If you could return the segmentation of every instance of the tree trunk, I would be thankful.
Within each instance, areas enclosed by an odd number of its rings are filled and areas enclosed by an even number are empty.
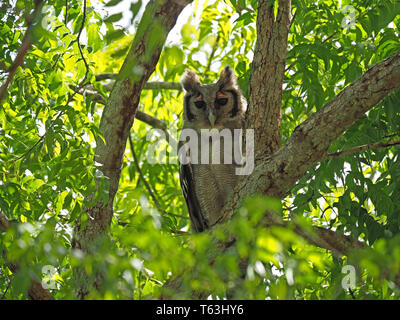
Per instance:
[[[255,161],[257,162],[260,156],[267,154],[272,154],[280,148],[281,144],[281,136],[280,132],[281,114],[282,88],[284,76],[286,58],[287,40],[290,24],[290,15],[291,1],[284,0],[280,0],[276,18],[275,20],[273,3],[268,0],[259,0],[257,19],[257,38],[256,47],[252,64],[252,71],[250,80],[249,103],[246,122],[246,128],[251,128],[255,130]]]
[[[134,120],[140,97],[141,91],[154,70],[169,31],[173,28],[179,15],[183,9],[192,0],[151,0],[146,7],[131,47],[112,89],[101,118],[100,129],[105,141],[100,138],[96,140],[95,161],[101,164],[100,169],[105,177],[109,178],[109,197],[105,204],[101,199],[92,207],[85,209],[88,218],[84,227],[79,221],[75,228],[73,247],[81,250],[85,253],[91,254],[95,253],[99,242],[107,236],[113,213],[113,201],[118,187],[123,157],[128,136]],[[93,277],[89,277],[82,268],[77,268],[74,275],[78,285],[76,292],[77,296],[83,300],[92,288],[99,289],[103,278],[102,272],[97,272]],[[94,198],[94,194],[87,200],[91,202]]]
[[[245,127],[255,129],[255,169],[250,175],[243,178],[224,207],[222,217],[218,223],[228,220],[239,207],[246,196],[256,194],[263,194],[280,198],[288,194],[294,183],[318,162],[323,160],[331,143],[367,111],[400,86],[400,51],[377,64],[356,81],[347,87],[321,109],[297,127],[285,145],[281,147],[280,123],[281,119],[282,86],[284,77],[287,40],[290,24],[290,0],[280,0],[275,16],[272,2],[268,0],[259,0],[257,27],[258,35],[250,82],[249,107]],[[74,248],[78,248],[89,254],[96,251],[96,242],[107,235],[112,216],[113,200],[118,187],[123,155],[128,135],[133,122],[139,101],[140,93],[155,67],[167,34],[175,23],[177,17],[188,1],[175,2],[171,1],[162,2],[154,0],[147,7],[130,51],[113,87],[103,113],[100,128],[106,143],[98,138],[96,152],[96,161],[102,164],[101,170],[105,176],[109,178],[109,197],[106,203],[100,201],[93,207],[85,210],[89,218],[84,228],[78,223],[75,230]],[[310,242],[339,254],[346,254],[351,248],[363,246],[342,235],[316,227],[314,234],[310,234],[295,225],[293,230]],[[99,288],[102,282],[102,275],[99,271],[91,281],[82,269],[77,269],[76,278],[80,284],[76,294],[82,299],[87,295],[91,287]],[[285,224],[280,218],[267,213],[264,222],[266,227],[272,224]],[[157,34],[158,46],[149,48],[147,40]],[[180,283],[180,276],[165,287],[179,289]],[[218,252],[226,250],[233,242],[229,244],[217,244]]]

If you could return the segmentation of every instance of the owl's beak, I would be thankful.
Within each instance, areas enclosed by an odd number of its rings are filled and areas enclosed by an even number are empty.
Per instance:
[[[215,122],[217,118],[214,110],[210,109],[208,114],[208,118],[211,125],[212,126],[214,126]]]

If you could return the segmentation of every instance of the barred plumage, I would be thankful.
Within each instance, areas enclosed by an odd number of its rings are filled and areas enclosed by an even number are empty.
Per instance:
[[[199,79],[193,71],[186,70],[182,80],[183,88],[185,92],[183,117],[184,123],[179,144],[179,151],[188,140],[183,136],[185,129],[192,129],[197,135],[199,144],[194,148],[180,154],[180,182],[182,190],[188,209],[194,230],[200,232],[214,225],[220,217],[220,212],[238,180],[235,170],[237,166],[234,155],[237,141],[233,141],[232,146],[227,144],[227,151],[223,152],[227,140],[221,138],[223,132],[234,137],[233,133],[234,129],[242,129],[247,105],[246,101],[239,88],[236,77],[230,67],[225,67],[222,71],[219,80],[213,84],[201,84]],[[207,140],[212,143],[208,147],[208,152],[212,151],[212,146],[219,143],[220,147],[218,156],[221,156],[221,164],[211,163],[212,153],[208,158],[210,163],[200,163],[201,157],[208,159],[204,157],[206,150],[201,148],[201,143]],[[212,137],[201,137],[201,129],[218,129]],[[196,152],[198,156],[199,163],[193,160]],[[232,163],[224,163],[229,157],[233,159]],[[187,159],[181,157],[189,157],[191,162],[187,163]]]

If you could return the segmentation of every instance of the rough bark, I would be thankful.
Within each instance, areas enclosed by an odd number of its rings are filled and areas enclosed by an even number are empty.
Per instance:
[[[259,0],[257,20],[257,38],[256,47],[252,64],[252,72],[250,80],[249,104],[247,113],[246,126],[255,130],[255,156],[256,161],[260,155],[272,154],[280,148],[281,144],[281,135],[280,131],[281,115],[282,87],[284,78],[287,44],[287,39],[290,26],[290,17],[291,1],[285,0],[280,0],[275,20],[273,3],[269,0]]]
[[[95,152],[95,161],[101,164],[101,170],[104,175],[109,178],[109,198],[105,204],[101,199],[92,207],[85,210],[88,216],[87,222],[84,228],[80,223],[76,224],[73,246],[87,253],[94,253],[96,249],[96,243],[106,236],[111,222],[113,211],[113,201],[118,187],[124,151],[129,133],[134,120],[140,97],[141,90],[154,70],[169,31],[175,24],[178,16],[185,6],[191,2],[190,0],[152,0],[147,5],[138,28],[131,48],[117,77],[102,115],[100,126],[105,142],[101,139],[97,139],[97,146]],[[99,271],[94,278],[89,278],[83,269],[75,269],[75,278],[79,286],[76,291],[77,296],[82,299],[89,293],[91,287],[98,289],[102,283],[102,275]],[[88,200],[93,200],[92,195]]]

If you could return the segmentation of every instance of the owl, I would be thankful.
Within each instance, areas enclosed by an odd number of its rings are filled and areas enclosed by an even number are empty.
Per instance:
[[[238,177],[235,173],[235,168],[239,166],[234,153],[241,152],[238,148],[238,137],[234,135],[235,129],[242,129],[244,125],[244,120],[247,104],[238,85],[236,77],[230,67],[225,67],[221,72],[219,80],[212,84],[202,84],[196,74],[190,70],[186,70],[181,82],[184,90],[183,128],[179,140],[179,150],[184,150],[183,156],[187,157],[183,160],[181,153],[180,158],[180,183],[192,223],[192,228],[197,232],[203,231],[214,225],[219,221],[221,210],[238,181]],[[194,139],[197,143],[187,149],[181,149],[187,141],[187,132],[197,135],[198,138]],[[213,134],[203,136],[203,132],[213,132]],[[226,139],[230,134],[232,139],[228,144]]]

